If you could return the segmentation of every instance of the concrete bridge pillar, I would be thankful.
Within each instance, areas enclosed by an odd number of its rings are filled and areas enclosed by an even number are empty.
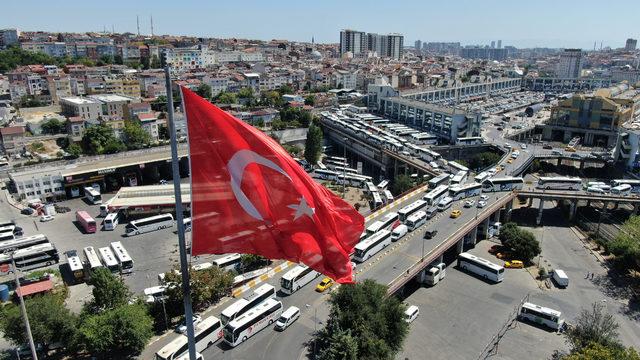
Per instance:
[[[562,163],[562,159],[560,156],[557,160],[557,162],[556,166],[560,166]]]
[[[582,170],[584,169],[586,161],[580,161],[579,169]]]
[[[586,205],[586,207],[591,207],[591,200],[587,200]]]
[[[632,211],[633,215],[637,215],[638,213],[639,207],[637,203],[634,203],[633,205],[633,209]]]
[[[504,210],[501,215],[502,215],[502,222],[505,223],[510,221],[512,210],[513,205],[512,204],[513,202],[511,201],[507,203],[503,209]]]
[[[542,216],[544,208],[544,204],[545,200],[541,198],[539,202],[539,209],[538,214],[536,220],[536,224],[539,225],[541,224]]]
[[[614,210],[618,209],[619,205],[619,202],[614,202],[614,206],[613,206],[612,210]]]
[[[487,217],[481,225],[482,225],[481,232],[481,238],[482,240],[487,239],[489,238],[488,233],[489,226],[490,222],[490,217]]]
[[[464,244],[464,237],[457,242],[456,247],[456,254],[459,254],[463,252]]]
[[[474,227],[470,234],[471,234],[471,239],[470,243],[474,246],[475,246],[477,242],[478,230],[478,226],[477,226],[475,227]]]
[[[569,220],[572,221],[575,219],[576,211],[577,213],[578,204],[577,200],[575,201],[570,201],[569,206]]]

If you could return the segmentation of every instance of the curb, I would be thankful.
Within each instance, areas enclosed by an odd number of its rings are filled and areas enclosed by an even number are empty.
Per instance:
[[[276,274],[281,272],[296,263],[289,261],[287,261],[273,268],[266,273],[250,281],[246,284],[233,290],[232,293],[232,297],[236,298],[255,287],[257,285],[267,280],[272,277]]]

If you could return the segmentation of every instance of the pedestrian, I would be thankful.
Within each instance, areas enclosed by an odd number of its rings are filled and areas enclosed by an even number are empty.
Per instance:
[[[589,272],[587,272],[585,276],[585,279],[588,279],[589,275]]]
[[[592,271],[591,276],[592,281],[594,277],[594,273]]]

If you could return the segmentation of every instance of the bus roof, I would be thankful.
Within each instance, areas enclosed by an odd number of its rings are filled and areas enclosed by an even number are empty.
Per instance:
[[[107,266],[114,266],[118,265],[118,263],[113,253],[109,247],[102,247],[98,249],[98,251]]]
[[[110,244],[117,259],[121,262],[128,261],[132,261],[132,260],[128,253],[119,240],[118,242],[113,242]]]
[[[67,257],[67,261],[69,265],[71,271],[82,270],[83,268],[82,263],[79,257],[77,256],[70,256],[72,257]]]
[[[361,249],[361,250],[365,249],[373,243],[380,239],[382,237],[384,237],[390,235],[390,232],[387,230],[379,230],[364,240],[356,244],[355,248],[357,249]]]
[[[282,279],[288,280],[292,280],[308,268],[309,267],[303,264],[299,264],[290,270],[282,276]]]
[[[561,317],[561,312],[550,308],[540,306],[529,302],[525,302],[521,307],[531,309],[547,313],[557,317]]]
[[[279,300],[273,298],[269,298],[239,317],[231,321],[227,326],[234,328],[241,326],[250,321],[258,314],[259,314],[270,308],[280,302]]]

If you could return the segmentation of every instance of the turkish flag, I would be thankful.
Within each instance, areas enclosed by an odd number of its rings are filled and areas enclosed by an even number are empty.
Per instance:
[[[297,162],[275,141],[264,133],[225,112],[182,86],[182,95],[187,118],[191,168],[192,254],[252,253],[272,259],[283,259],[303,263],[341,283],[352,283],[350,256],[364,228],[364,219],[352,206],[313,180]]]

